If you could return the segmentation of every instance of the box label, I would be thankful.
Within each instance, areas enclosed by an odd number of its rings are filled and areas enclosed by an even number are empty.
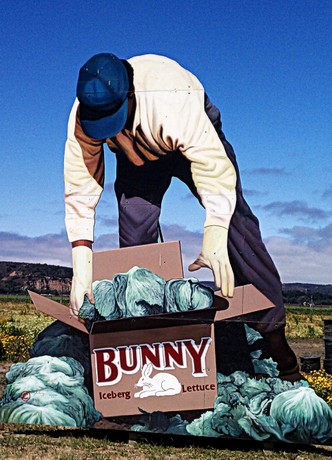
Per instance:
[[[173,411],[199,409],[204,409],[212,406],[217,393],[213,325],[196,325],[145,331],[128,331],[127,341],[132,337],[132,343],[109,344],[109,346],[99,346],[106,341],[116,341],[119,334],[114,333],[102,335],[98,334],[91,350],[94,384],[95,407],[105,416],[132,415],[141,413],[139,407],[147,411]],[[164,340],[145,342],[137,340],[148,333],[152,339],[159,337]],[[173,341],[159,336],[167,336],[169,332]]]

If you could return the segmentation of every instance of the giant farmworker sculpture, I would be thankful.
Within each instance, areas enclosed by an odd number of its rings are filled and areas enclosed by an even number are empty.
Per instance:
[[[123,60],[110,53],[101,53],[93,56],[80,68],[77,86],[77,95],[68,121],[68,136],[65,149],[65,188],[66,226],[69,240],[72,244],[73,276],[71,295],[71,309],[76,316],[86,296],[93,304],[92,279],[92,246],[94,238],[95,209],[104,187],[104,144],[114,153],[117,159],[115,189],[118,205],[120,247],[158,242],[159,216],[164,195],[173,177],[177,177],[186,184],[206,211],[201,253],[189,266],[190,272],[206,266],[212,270],[215,283],[225,297],[233,297],[234,285],[252,284],[274,303],[275,308],[253,315],[250,319],[267,343],[267,354],[277,362],[280,374],[284,379],[300,380],[296,357],[285,339],[285,313],[279,274],[262,240],[258,220],[243,197],[239,171],[234,150],[223,134],[219,110],[210,100],[197,77],[170,58],[149,54]]]

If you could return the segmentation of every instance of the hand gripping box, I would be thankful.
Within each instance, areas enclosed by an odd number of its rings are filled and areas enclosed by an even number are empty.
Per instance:
[[[235,288],[234,297],[227,300],[221,297],[220,291],[214,293],[214,305],[209,309],[175,313],[168,313],[143,317],[133,317],[116,320],[95,322],[90,331],[76,317],[71,315],[68,307],[33,292],[29,292],[37,309],[89,335],[92,376],[95,408],[105,417],[111,417],[141,414],[141,410],[149,412],[159,411],[168,412],[173,411],[206,410],[212,408],[217,394],[214,322],[237,317],[255,311],[273,307],[270,301],[250,285]],[[184,277],[179,241],[126,248],[94,253],[93,260],[93,280],[112,279],[115,274],[126,272],[134,266],[144,267],[167,279]]]

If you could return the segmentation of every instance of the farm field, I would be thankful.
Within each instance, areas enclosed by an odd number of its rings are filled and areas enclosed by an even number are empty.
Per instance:
[[[190,438],[170,440],[170,438],[150,436],[140,437],[138,442],[128,442],[129,437],[128,433],[99,430],[66,429],[53,427],[37,427],[21,425],[6,425],[0,423],[0,458],[7,459],[25,458],[30,459],[113,459],[125,458],[138,460],[143,459],[213,459],[222,458],[226,459],[294,459],[298,460],[332,458],[332,447],[274,444],[273,445],[253,442],[199,440]],[[29,358],[28,350],[37,334],[54,320],[36,311],[29,299],[16,297],[0,299],[0,398],[5,384],[5,375],[13,361],[25,361]],[[310,354],[317,354],[321,356],[321,364],[324,358],[323,319],[332,318],[332,307],[320,307],[309,308],[294,306],[287,306],[287,334],[289,342],[298,357]]]

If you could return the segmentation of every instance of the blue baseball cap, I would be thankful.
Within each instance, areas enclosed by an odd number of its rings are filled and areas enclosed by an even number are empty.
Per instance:
[[[128,102],[129,80],[128,74],[124,63],[114,55],[110,53],[101,53],[95,55],[86,62],[80,69],[77,87],[77,97],[80,103],[80,120],[83,131],[90,137],[98,139],[105,139],[114,136],[122,130],[126,123],[128,112]]]

